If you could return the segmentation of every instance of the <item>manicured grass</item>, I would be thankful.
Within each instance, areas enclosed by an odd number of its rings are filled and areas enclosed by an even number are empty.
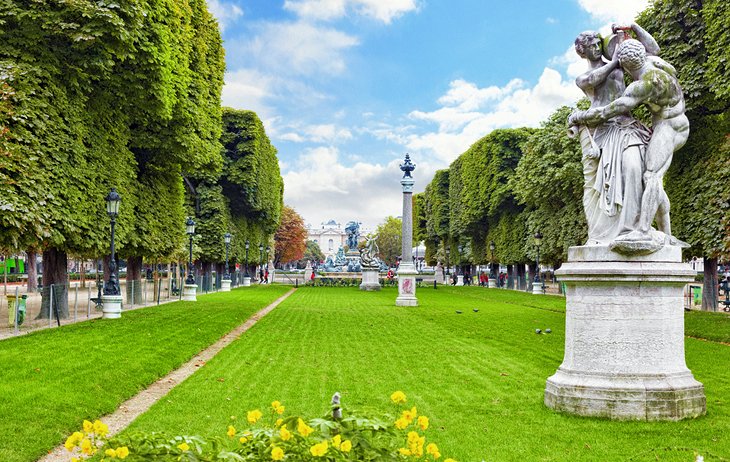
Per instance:
[[[712,312],[692,311],[687,313],[685,317],[685,333],[687,336],[706,339],[719,342],[730,343],[730,315],[723,312],[714,313]]]
[[[95,320],[38,332],[0,342],[0,462],[34,461],[50,449],[63,442],[70,433],[78,429],[83,419],[94,419],[115,410],[119,404],[180,365],[286,292],[289,288],[280,286],[268,286],[237,289],[229,293],[210,294],[198,298],[197,302],[179,302],[126,312],[117,320]]]
[[[462,461],[599,461],[630,460],[693,461],[695,452],[704,455],[706,461],[730,458],[730,411],[727,398],[730,394],[730,347],[716,343],[686,339],[687,364],[707,389],[708,416],[681,422],[618,422],[556,414],[543,405],[544,382],[562,362],[565,323],[563,299],[475,287],[419,289],[419,307],[394,307],[396,291],[388,288],[378,293],[365,293],[353,288],[302,288],[139,419],[129,429],[188,434],[224,435],[233,415],[242,428],[246,410],[267,407],[275,398],[287,405],[287,414],[318,416],[329,411],[329,399],[336,390],[342,392],[345,408],[393,410],[388,398],[391,392],[402,389],[421,412],[431,418],[430,438],[439,443],[442,455]],[[535,335],[535,328],[552,328],[551,335]]]

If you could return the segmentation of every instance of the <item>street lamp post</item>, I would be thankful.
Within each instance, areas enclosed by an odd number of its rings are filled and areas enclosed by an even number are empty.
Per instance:
[[[535,233],[534,237],[537,254],[536,261],[536,271],[534,280],[533,285],[533,294],[542,294],[544,293],[541,280],[540,269],[540,248],[542,241],[543,236],[539,230]]]
[[[263,254],[264,248],[263,244],[260,243],[258,248],[260,253],[259,266],[259,284],[263,283]]]
[[[457,279],[456,286],[463,286],[464,284],[463,263],[462,259],[463,251],[463,247],[460,243],[457,247],[458,255],[458,260],[459,264],[456,269],[457,273]]]
[[[109,280],[105,283],[102,298],[102,302],[103,318],[114,319],[121,317],[121,305],[122,299],[118,277],[118,270],[115,255],[115,231],[116,217],[118,216],[121,197],[113,187],[105,199],[107,211],[111,221],[110,261],[109,266],[110,275]]]
[[[243,286],[246,287],[250,286],[251,278],[248,271],[248,254],[250,246],[250,242],[247,238],[244,245],[245,249],[245,271],[243,283]]]
[[[267,246],[265,250],[266,250],[266,255],[265,266],[264,271],[266,272],[268,269],[269,264],[269,260],[270,246]],[[273,282],[273,271],[272,274],[269,275],[272,279]],[[267,280],[266,282],[268,283],[269,281]]]
[[[489,247],[491,255],[490,264],[490,272],[488,284],[488,288],[494,288],[498,287],[497,279],[498,277],[498,272],[496,269],[496,264],[494,256],[494,252],[496,248],[496,245],[494,241],[490,241]]]
[[[183,290],[183,300],[190,301],[197,301],[196,294],[197,286],[195,283],[195,279],[193,274],[194,270],[192,254],[193,254],[193,237],[195,233],[195,223],[191,216],[186,219],[186,233],[189,237],[189,252],[188,273]]]
[[[221,291],[231,291],[231,277],[229,267],[229,252],[231,240],[231,233],[224,233],[224,241],[226,248],[226,252],[225,271],[223,279],[221,281]]]

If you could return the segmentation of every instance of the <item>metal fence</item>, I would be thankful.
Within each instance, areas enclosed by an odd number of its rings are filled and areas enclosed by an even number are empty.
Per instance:
[[[45,328],[54,327],[83,320],[101,317],[101,287],[94,282],[88,282],[83,285],[77,281],[69,284],[57,284],[40,287],[37,292],[27,292],[24,285],[9,286],[6,295],[0,296],[0,338],[16,335],[20,333]],[[135,281],[120,281],[122,311],[181,299],[184,279],[161,278],[157,280],[142,279]],[[198,293],[206,293],[219,290],[214,288],[205,291],[201,291],[202,278],[199,277]]]

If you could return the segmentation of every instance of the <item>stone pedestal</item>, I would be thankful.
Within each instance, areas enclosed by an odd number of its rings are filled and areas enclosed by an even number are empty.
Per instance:
[[[445,284],[446,282],[444,273],[444,269],[440,262],[439,262],[436,267],[434,275],[435,279],[435,281],[439,284]]]
[[[532,284],[532,293],[535,294],[540,295],[544,294],[542,286],[542,281],[533,281]]]
[[[417,306],[418,302],[416,296],[416,277],[418,273],[413,265],[401,263],[398,270],[398,287],[399,293],[396,299],[396,306]]]
[[[312,276],[313,270],[311,263],[311,262],[308,261],[304,272],[304,281],[310,281]]]
[[[198,285],[194,284],[185,284],[183,287],[183,293],[182,300],[185,301],[197,301],[196,293]]]
[[[457,281],[455,285],[458,286],[463,286],[464,284],[464,276],[462,275],[457,275]]]
[[[107,319],[116,319],[121,317],[122,297],[121,295],[102,295],[102,318]]]
[[[495,278],[491,278],[491,276],[488,280],[488,288],[497,288],[497,281]]]
[[[695,273],[687,264],[681,263],[680,247],[665,246],[656,253],[645,256],[622,256],[603,246],[585,246],[570,248],[568,261],[556,273],[567,286],[567,299],[564,361],[556,373],[546,381],[545,405],[556,410],[580,415],[632,420],[676,420],[705,414],[705,398],[703,385],[695,379],[685,364],[683,290],[686,283],[693,280]]]
[[[377,291],[381,290],[381,286],[379,282],[379,272],[376,270],[363,269],[362,274],[362,282],[360,285],[360,290],[371,291]]]
[[[250,287],[251,283],[251,278],[248,276],[244,276],[243,279],[242,286],[245,287]]]
[[[221,282],[221,291],[224,292],[230,292],[231,290],[231,285],[232,281],[229,279],[222,279]]]

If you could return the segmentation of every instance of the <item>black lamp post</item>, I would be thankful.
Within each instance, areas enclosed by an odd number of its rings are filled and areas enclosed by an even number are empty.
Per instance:
[[[267,267],[268,265],[269,260],[269,256],[270,250],[271,252],[270,246],[267,246],[265,250],[266,252],[266,259],[265,261]]]
[[[244,277],[246,278],[250,278],[248,271],[248,252],[250,247],[250,243],[248,239],[245,242],[245,273]]]
[[[450,254],[450,250],[445,244],[446,265],[447,263],[446,271],[446,275],[449,276],[450,274],[450,263],[449,258]]]
[[[539,230],[535,233],[534,238],[537,252],[536,267],[536,273],[535,277],[534,282],[541,282],[540,269],[539,265],[540,259],[540,248],[542,241],[543,236]]]
[[[460,243],[460,245],[458,245],[459,261],[458,275],[462,275],[463,277],[463,263],[462,259],[463,251],[463,247]]]
[[[116,217],[118,216],[121,197],[113,187],[105,199],[107,208],[107,212],[111,220],[111,241],[110,245],[111,255],[109,266],[110,274],[109,279],[104,286],[104,295],[121,295],[118,278],[118,271],[115,259],[115,229]]]
[[[195,233],[195,224],[194,220],[190,217],[188,217],[186,223],[186,232],[189,236],[189,253],[188,274],[186,279],[185,284],[190,285],[195,285],[195,280],[193,274],[194,269],[192,256],[193,252],[193,237]]]
[[[226,269],[224,277],[224,279],[229,280],[230,280],[229,261],[229,251],[231,240],[231,234],[229,233],[225,233],[224,236],[224,240],[226,247]]]
[[[495,265],[494,252],[496,248],[496,245],[494,241],[490,241],[489,247],[491,254],[490,276],[490,279],[495,279],[496,277]]]
[[[260,259],[259,262],[259,272],[262,273],[263,271],[263,254],[264,248],[263,244],[259,244]]]

